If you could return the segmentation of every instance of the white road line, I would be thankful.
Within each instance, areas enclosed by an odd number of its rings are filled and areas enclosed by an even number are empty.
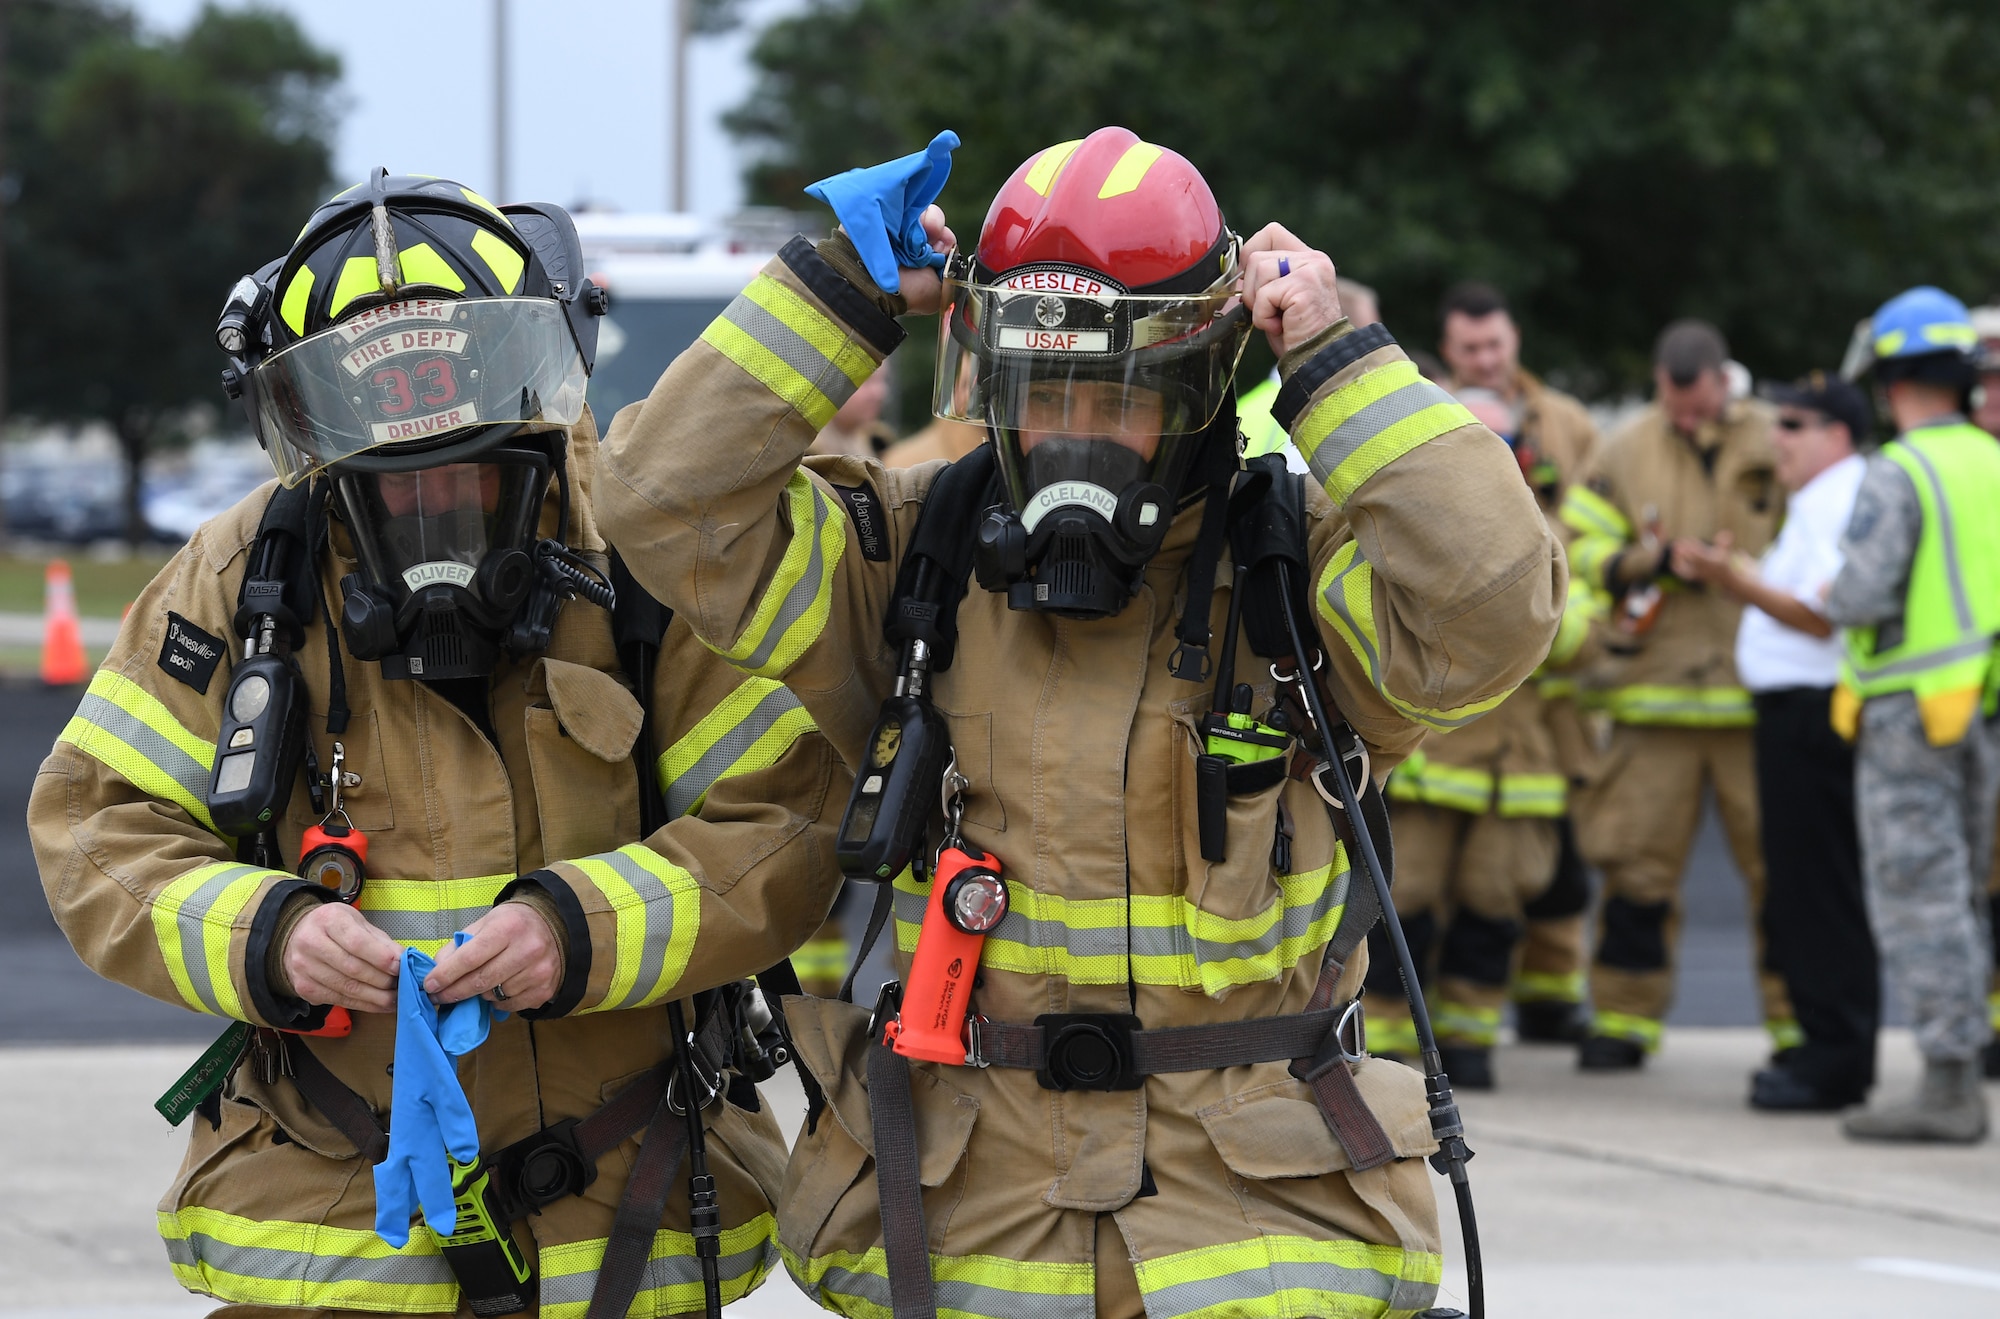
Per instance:
[[[1879,1257],[1856,1260],[1856,1267],[1865,1271],[1908,1277],[1996,1291],[2000,1291],[2000,1272],[1972,1268],[1912,1258]]]

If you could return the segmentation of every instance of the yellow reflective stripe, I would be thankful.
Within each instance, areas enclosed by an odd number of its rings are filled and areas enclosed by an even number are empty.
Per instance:
[[[611,910],[615,923],[615,960],[604,1000],[586,1012],[641,1007],[664,1000],[685,973],[700,923],[701,889],[690,873],[644,845],[634,843],[611,852],[571,862],[597,888]]]
[[[1796,1019],[1766,1019],[1764,1026],[1772,1043],[1773,1051],[1779,1051],[1801,1047],[1805,1041],[1802,1028]]]
[[[1501,1009],[1474,1006],[1447,999],[1440,999],[1432,1009],[1433,1025],[1438,1039],[1470,1043],[1481,1046],[1491,1046],[1497,1042],[1501,1020]]]
[[[474,252],[482,258],[498,280],[500,288],[507,294],[518,292],[525,267],[525,260],[513,246],[492,232],[480,228],[473,235],[469,243]]]
[[[840,406],[877,367],[873,359],[840,325],[799,293],[761,272],[703,333],[702,338],[799,412],[817,430],[825,426]]]
[[[435,956],[459,932],[491,910],[501,890],[517,877],[511,874],[443,880],[369,877],[355,905],[371,924],[397,942]]]
[[[1419,1045],[1412,1020],[1409,1016],[1406,1003],[1399,995],[1390,1014],[1369,1017],[1365,1025],[1367,1049],[1375,1055],[1394,1054],[1414,1058],[1419,1052]]]
[[[331,319],[337,319],[345,308],[357,298],[376,294],[382,291],[381,271],[376,258],[372,256],[350,256],[343,263],[328,305],[327,316]]]
[[[420,243],[401,251],[398,256],[398,264],[402,279],[406,283],[431,285],[462,293],[467,287],[463,280],[429,243]]]
[[[1162,148],[1140,141],[1125,150],[1108,174],[1098,193],[1098,199],[1103,200],[1135,191],[1151,167],[1163,155]]]
[[[1591,1029],[1593,1034],[1628,1040],[1641,1045],[1649,1052],[1656,1051],[1660,1046],[1663,1030],[1661,1021],[1636,1015],[1598,1010],[1593,1015]]]
[[[793,952],[789,959],[796,974],[803,980],[838,980],[844,976],[849,958],[849,942],[843,938],[808,941]]]
[[[458,1305],[458,1287],[430,1232],[413,1232],[404,1249],[391,1248],[371,1230],[337,1228],[314,1223],[254,1220],[200,1207],[187,1207],[174,1212],[158,1212],[157,1220],[175,1278],[184,1288],[234,1303],[306,1309],[340,1309],[402,1314],[451,1311]]]
[[[1149,1319],[1287,1319],[1299,1315],[1364,1316],[1407,1314],[1430,1307],[1442,1278],[1442,1255],[1353,1240],[1323,1240],[1274,1233],[1245,1241],[1216,1245],[1137,1262],[1135,1269]]]
[[[1504,773],[1499,777],[1497,813],[1504,817],[1559,817],[1566,812],[1568,781],[1562,774]]]
[[[1353,493],[1382,467],[1432,439],[1478,421],[1443,389],[1423,378],[1413,363],[1401,360],[1369,372],[1330,393],[1295,425],[1294,442],[1336,506],[1344,506]]]
[[[1605,537],[1621,542],[1630,539],[1633,533],[1632,523],[1615,504],[1585,485],[1573,484],[1565,492],[1558,516],[1562,522],[1580,535]]]
[[[1705,727],[1747,727],[1754,724],[1754,710],[1747,690],[1739,687],[1686,687],[1637,684],[1590,695],[1590,703],[1608,710],[1615,721],[1632,724]]]
[[[1557,633],[1546,658],[1545,663],[1561,666],[1573,660],[1588,638],[1592,622],[1603,614],[1603,608],[1596,592],[1591,589],[1583,577],[1572,573],[1568,581],[1563,611]]]
[[[282,318],[295,334],[304,337],[305,315],[316,277],[310,268],[302,266],[284,293],[280,308]]]
[[[2000,992],[1989,994],[1989,1022],[1996,1030],[2000,1032]]]
[[[1540,695],[1546,700],[1570,699],[1576,696],[1581,689],[1579,680],[1572,676],[1548,676],[1540,679],[1537,686]]]
[[[950,1256],[932,1252],[930,1258],[938,1314],[976,1319],[1095,1319],[1095,1270],[1090,1263],[1022,1261],[987,1255]],[[881,1246],[859,1253],[836,1251],[804,1258],[780,1244],[780,1251],[790,1274],[805,1293],[823,1307],[859,1319],[892,1319],[885,1254]]]
[[[267,882],[292,878],[288,875],[231,862],[216,862],[197,867],[168,883],[152,899],[149,910],[156,940],[173,984],[186,1003],[200,1012],[242,1020],[247,1018],[232,975],[231,938],[239,920]]]
[[[777,681],[750,677],[664,752],[658,759],[658,776],[670,819],[698,812],[710,787],[724,778],[759,771],[775,763],[799,737],[815,725],[796,697]]]
[[[1040,196],[1047,197],[1054,180],[1077,147],[1081,145],[1082,139],[1073,139],[1055,145],[1045,150],[1029,169],[1024,179],[1025,184]]]
[[[1521,971],[1514,976],[1510,988],[1510,997],[1517,1003],[1551,1002],[1577,1004],[1582,1002],[1586,983],[1584,973],[1580,971],[1564,973]]]
[[[656,1233],[629,1314],[665,1315],[699,1312],[703,1306],[703,1281],[692,1235],[664,1228]],[[599,1238],[543,1247],[538,1254],[540,1270],[539,1319],[580,1319],[587,1311],[609,1239]],[[722,1303],[731,1304],[758,1288],[777,1261],[774,1217],[767,1212],[741,1225],[721,1231],[719,1268]]]
[[[178,805],[207,830],[216,831],[206,803],[215,757],[214,745],[185,728],[163,703],[130,678],[102,669],[93,678],[79,707],[58,738],[103,763],[149,796]]]
[[[1331,626],[1365,670],[1372,686],[1400,715],[1429,727],[1446,731],[1464,725],[1502,704],[1509,692],[1463,706],[1439,709],[1419,706],[1403,700],[1386,688],[1384,667],[1379,657],[1379,638],[1373,614],[1372,568],[1359,553],[1357,541],[1349,541],[1335,551],[1319,579],[1317,596],[1318,616]]]
[[[1626,547],[1625,540],[1594,534],[1588,534],[1575,537],[1566,548],[1573,579],[1580,579],[1590,586],[1597,588],[1607,588],[1609,566]]]
[[[1435,762],[1426,753],[1418,752],[1393,771],[1389,780],[1389,795],[1395,799],[1429,804],[1476,814],[1486,813],[1492,806],[1494,797],[1494,777],[1489,771]]]
[[[790,542],[750,622],[731,647],[711,647],[741,671],[768,678],[781,678],[821,634],[831,613],[833,576],[845,547],[845,516],[830,497],[821,492],[802,469],[790,476],[785,492],[790,521]]]
[[[1138,983],[1220,993],[1233,986],[1274,980],[1330,939],[1343,913],[1350,876],[1345,850],[1338,846],[1327,867],[1276,877],[1278,898],[1263,911],[1245,918],[1224,918],[1205,911],[1181,895],[1137,895],[1131,898],[1078,899],[1038,891],[1009,878],[1009,913],[982,946],[982,969],[1062,977],[1073,983],[1106,985]],[[929,890],[906,871],[894,881],[898,948],[914,951]]]

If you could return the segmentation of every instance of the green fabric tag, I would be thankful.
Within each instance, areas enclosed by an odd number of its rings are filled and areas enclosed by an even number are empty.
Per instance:
[[[242,1056],[254,1029],[248,1022],[233,1022],[207,1049],[200,1057],[153,1105],[172,1126],[179,1126],[199,1104],[221,1087],[238,1059]]]

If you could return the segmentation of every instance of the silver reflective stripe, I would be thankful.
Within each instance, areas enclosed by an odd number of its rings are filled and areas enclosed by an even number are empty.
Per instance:
[[[829,517],[826,503],[817,486],[808,485],[813,521],[808,541],[809,553],[804,570],[787,594],[752,654],[740,663],[741,667],[761,673],[776,648],[792,626],[811,608],[824,586],[824,557],[821,536]],[[796,524],[791,530],[794,537],[805,534]]]
[[[472,907],[446,908],[426,911],[362,909],[362,913],[371,925],[401,943],[448,941],[459,931],[493,910],[492,903]]]
[[[245,865],[229,865],[204,881],[181,902],[174,918],[181,945],[181,958],[190,985],[210,1012],[216,1015],[226,1015],[215,993],[204,934],[204,918],[217,899],[235,880],[258,873],[257,868]]]
[[[1368,563],[1357,545],[1348,565],[1335,574],[1322,594],[1327,605],[1341,620],[1361,648],[1370,681],[1379,688],[1382,680],[1378,655],[1373,640],[1353,616],[1346,603],[1344,587],[1345,578]]]
[[[800,702],[786,687],[778,686],[766,694],[738,724],[720,737],[701,757],[666,788],[668,818],[677,818],[693,810],[696,802],[784,715],[800,707]]]
[[[1077,1295],[1036,1292],[1014,1292],[949,1278],[939,1278],[935,1283],[936,1306],[940,1314],[950,1312],[985,1319],[1095,1319],[1095,1294]],[[822,1276],[821,1289],[837,1295],[861,1298],[886,1312],[892,1310],[887,1277],[830,1264]],[[937,1273],[938,1256],[933,1256],[933,1274]]]
[[[323,1255],[272,1247],[235,1245],[201,1233],[191,1233],[184,1242],[168,1242],[170,1259],[185,1266],[204,1264],[219,1272],[255,1279],[313,1284],[358,1283],[444,1286],[456,1282],[441,1254],[414,1254],[375,1258]]]
[[[206,806],[212,773],[180,747],[134,715],[101,696],[87,692],[78,706],[76,716],[125,742],[155,767],[170,777],[192,800]]]
[[[1419,378],[1366,405],[1335,427],[1315,449],[1309,463],[1313,475],[1323,487],[1330,481],[1338,467],[1364,444],[1393,425],[1437,404],[1453,402],[1451,396],[1429,381]]]
[[[776,316],[746,296],[740,294],[724,309],[723,316],[792,368],[830,401],[836,409],[847,401],[858,388],[840,367]]]
[[[650,1258],[645,1265],[639,1285],[640,1292],[676,1286],[698,1286],[702,1282],[699,1260],[691,1254],[670,1254]],[[543,1306],[571,1303],[583,1304],[591,1301],[599,1271],[594,1268],[583,1272],[544,1276],[539,1286]],[[767,1269],[775,1267],[777,1255],[776,1243],[768,1238],[752,1248],[721,1257],[718,1262],[720,1277],[725,1282],[743,1279],[763,1265]]]
[[[1959,632],[1966,633],[1973,629],[1974,621],[1958,558],[1951,509],[1940,477],[1929,457],[1913,444],[1905,442],[1904,448],[1920,465],[1930,486],[1939,520],[1939,532],[1946,574],[1952,596]]]
[[[611,852],[592,858],[605,864],[627,882],[642,899],[645,925],[639,969],[627,993],[619,1003],[603,1003],[604,1008],[617,1008],[637,1004],[659,984],[672,934],[675,911],[672,895],[664,880],[644,867],[627,852]]]
[[[1272,1299],[1281,1293],[1323,1292],[1387,1303],[1401,1280],[1377,1270],[1331,1264],[1273,1260],[1266,1266],[1255,1267],[1207,1279],[1178,1283],[1145,1294],[1148,1319],[1169,1319],[1217,1307],[1248,1305],[1252,1314],[1269,1312]]]
[[[1284,940],[1299,941],[1308,937],[1311,925],[1345,903],[1349,884],[1349,872],[1345,870],[1331,877],[1312,904],[1285,905],[1269,930],[1253,939],[1232,943],[1218,943],[1193,938],[1184,931],[1176,932],[1190,940],[1197,963],[1212,965],[1227,961],[1252,959],[1273,953]]]
[[[1866,681],[1928,671],[1964,660],[1982,657],[1992,651],[1994,644],[1992,637],[1978,636],[1942,649],[1876,666],[1858,662],[1854,665],[1857,676]]]

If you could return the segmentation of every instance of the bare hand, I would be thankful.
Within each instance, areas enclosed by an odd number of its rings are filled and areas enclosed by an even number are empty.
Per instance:
[[[1733,538],[1728,531],[1719,532],[1712,544],[1686,538],[1675,539],[1670,550],[1672,571],[1684,580],[1697,581],[1728,588],[1733,578]]]
[[[1265,332],[1274,353],[1282,356],[1290,347],[1305,343],[1335,323],[1342,316],[1333,264],[1327,255],[1311,248],[1282,226],[1272,222],[1243,244],[1244,273],[1241,297],[1251,311],[1253,327]]]
[[[462,944],[442,950],[422,989],[441,1005],[483,996],[510,1010],[534,1009],[547,1003],[558,990],[561,959],[549,924],[532,907],[520,902],[504,902],[467,927],[468,939]],[[493,993],[496,986],[505,990],[504,999]]]
[[[939,311],[942,299],[942,280],[939,270],[926,266],[917,268],[900,268],[901,293],[911,314],[934,314]],[[944,213],[940,207],[934,204],[924,210],[921,220],[932,250],[936,252],[948,252],[956,246],[956,237],[947,225]]]
[[[282,965],[296,995],[307,1003],[337,1005],[357,1012],[393,1013],[396,1006],[396,983],[404,948],[373,926],[355,909],[337,901],[319,904],[293,926],[282,954]]]

